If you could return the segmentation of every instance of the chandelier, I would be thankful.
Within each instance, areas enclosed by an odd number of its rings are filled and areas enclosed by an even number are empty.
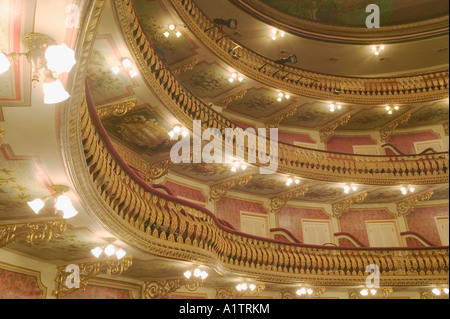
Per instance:
[[[261,284],[249,283],[244,282],[239,284],[236,286],[236,290],[235,294],[237,298],[238,297],[246,295],[254,296],[258,295],[264,291],[265,289],[265,284]]]
[[[66,73],[70,72],[76,63],[75,56],[75,52],[65,44],[57,45],[55,40],[45,34],[37,33],[26,33],[22,40],[25,47],[28,51],[24,53],[13,52],[8,54],[0,53],[0,74],[7,72],[11,66],[11,62],[18,60],[21,56],[25,56],[30,64],[31,63],[33,72],[32,79],[33,87],[37,87],[43,74],[44,79],[43,83],[44,99],[44,104],[56,104],[67,100],[70,96],[59,79],[60,74]]]
[[[190,291],[195,291],[199,287],[204,284],[209,275],[207,272],[202,270],[198,267],[190,271],[188,271],[184,273],[186,288]]]
[[[123,259],[126,255],[127,254],[124,250],[113,245],[116,239],[112,238],[111,239],[107,239],[107,242],[109,242],[109,244],[105,246],[100,246],[95,248],[91,250],[91,252],[97,259],[101,257],[101,255],[105,254],[108,259],[110,259],[114,257],[114,256],[119,260]]]
[[[28,203],[28,204],[36,214],[39,214],[46,204],[46,202],[53,198],[54,204],[55,202],[54,209],[54,213],[63,212],[63,219],[69,219],[78,215],[78,211],[74,208],[71,201],[69,197],[62,195],[70,190],[70,187],[59,185],[53,185],[50,189],[54,192],[53,195],[48,196],[41,199],[36,199]]]

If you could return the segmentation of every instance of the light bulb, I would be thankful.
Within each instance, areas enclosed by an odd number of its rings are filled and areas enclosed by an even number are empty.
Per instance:
[[[237,74],[235,73],[233,73],[232,76],[233,79],[236,79],[237,78]]]
[[[119,71],[120,73],[120,68],[117,66],[115,66],[111,68],[112,72],[116,75],[118,75]]]
[[[199,278],[200,278],[202,274],[201,270],[197,268],[198,269],[195,269],[194,273],[194,277]]]
[[[345,186],[344,189],[345,194],[349,194],[350,192],[350,190],[349,186]]]
[[[179,126],[175,126],[173,131],[177,134],[179,134],[181,131],[181,127]]]
[[[386,108],[387,111],[391,110],[391,108],[392,107],[388,106]]]
[[[104,251],[107,256],[109,257],[114,255],[115,253],[115,247],[111,244],[109,245],[105,248],[105,251]]]
[[[278,95],[281,99],[282,97],[283,99],[284,95],[283,93],[279,93]]]
[[[173,31],[174,29],[175,31],[175,27],[172,23],[169,27],[169,30]]]
[[[202,280],[204,280],[209,276],[207,272],[203,271],[201,275]]]
[[[103,250],[99,247],[92,249],[91,252],[96,258],[99,258],[100,256],[103,252]]]
[[[342,105],[338,104],[337,107],[338,110],[341,110],[342,109]]]
[[[285,36],[285,32],[283,31],[281,31],[280,34],[281,37],[284,37]]]
[[[358,189],[358,187],[357,186],[353,186],[352,188],[355,193]]]
[[[175,133],[176,132],[172,131],[168,133],[170,138],[171,139],[173,139],[175,137]]]
[[[117,251],[116,250],[116,255],[119,260],[126,256],[126,252],[124,250],[120,249]]]
[[[312,295],[313,294],[313,290],[312,289],[308,289],[307,291],[308,295]]]
[[[377,51],[377,47],[376,46],[372,46],[372,49],[375,53]]]
[[[232,167],[231,170],[231,171],[235,173],[236,171],[237,173],[237,171],[236,167]]]
[[[377,51],[375,53],[375,55],[379,56],[377,55],[381,54]]]
[[[392,115],[393,113],[392,109],[391,111],[388,112],[389,115]]]
[[[246,165],[242,165],[241,169],[244,171],[248,168],[247,167]]]
[[[240,167],[240,163],[237,161],[234,162],[234,167],[239,168]]]
[[[282,102],[282,98],[281,97],[277,99],[278,102]]]
[[[432,290],[432,293],[437,296],[440,296],[441,294],[441,290],[437,288],[436,288]]]
[[[166,31],[164,34],[164,35],[167,39],[170,35],[170,33]]]
[[[301,291],[299,290],[297,290],[296,293],[298,296],[301,296]]]
[[[177,38],[180,38],[182,35],[182,33],[178,31],[179,32],[175,32],[177,33],[175,34]]]
[[[413,193],[415,192],[415,188],[411,187],[413,188],[410,188],[410,192]]]
[[[229,81],[230,83],[234,83],[234,79],[232,78],[230,78]]]
[[[0,74],[2,74],[9,70],[11,64],[8,58],[5,54],[1,53],[0,54]]]
[[[277,38],[276,36],[273,36],[272,39],[273,40],[275,41]]]
[[[136,70],[132,69],[129,73],[130,77],[134,78],[135,77],[139,74],[138,73]]]
[[[296,179],[298,180],[295,180],[295,182],[298,186],[300,184],[300,180]]]
[[[401,190],[403,195],[407,195],[407,190],[404,186]]]
[[[44,95],[44,103],[47,104],[56,104],[64,101],[68,99],[70,96],[64,88],[60,80],[57,80],[45,83],[44,83],[43,87]]]
[[[187,130],[183,130],[182,135],[184,137],[190,136],[189,135],[189,131]]]
[[[385,50],[385,46],[383,45],[381,46],[380,47],[381,50]]]
[[[377,290],[375,289],[373,289],[370,291],[373,296],[375,296],[377,294]]]
[[[239,292],[242,291],[242,287],[240,284],[236,286],[236,288]]]
[[[185,278],[189,280],[192,276],[192,272],[190,271],[188,271],[184,273],[184,276],[187,277]]]
[[[394,110],[398,110],[397,111],[401,108],[398,106],[393,107],[396,109]]]
[[[444,293],[448,295],[449,293],[449,288],[444,288]]]
[[[55,207],[58,210],[62,211],[69,210],[72,208],[73,208],[70,198],[64,195],[60,195],[62,196],[59,196],[56,202]]]
[[[249,288],[250,288],[251,291],[255,291],[256,287],[254,284],[251,284]]]
[[[278,31],[275,29],[273,29],[272,32],[273,35],[277,35]]]
[[[302,295],[305,295],[307,293],[306,288],[302,288],[300,291],[301,296]]]
[[[288,101],[291,97],[289,94],[286,94],[285,97]]]
[[[60,45],[50,46],[45,53],[45,57],[47,61],[47,68],[57,73],[61,73],[70,72],[73,67],[76,63],[74,50],[70,49],[65,43]]]
[[[361,290],[360,294],[363,296],[368,296],[369,295],[369,291],[366,289],[362,290]]]
[[[244,80],[244,78],[242,77],[240,77],[238,78],[239,82],[243,82]]]
[[[248,289],[248,285],[244,283],[243,285],[242,283],[242,289],[243,291],[247,291]]]
[[[69,219],[74,217],[78,215],[78,211],[76,210],[74,210],[76,209],[72,207],[64,210],[63,211],[63,218],[65,219]]]
[[[40,199],[37,199],[31,202],[28,202],[28,204],[36,214],[40,214],[39,213],[45,205],[44,201]]]
[[[132,65],[132,63],[130,59],[123,59],[122,62],[123,67],[126,68],[126,69],[131,67]]]

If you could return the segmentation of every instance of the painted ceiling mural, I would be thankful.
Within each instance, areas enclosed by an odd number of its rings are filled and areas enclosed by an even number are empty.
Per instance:
[[[146,34],[153,42],[158,50],[159,55],[170,65],[176,64],[193,56],[196,55],[197,45],[186,36],[186,34],[178,38],[174,36],[166,37],[163,35],[168,30],[168,26],[175,23],[167,17],[167,11],[160,1],[154,0],[135,0],[136,11],[141,25],[146,32]]]
[[[313,20],[322,23],[341,26],[360,27],[364,27],[367,16],[365,10],[368,5],[374,3],[373,0],[309,0],[305,1],[291,0],[260,0],[278,10],[303,19]],[[428,0],[422,1],[400,0],[380,0],[375,3],[380,7],[381,13],[381,25],[396,25],[419,21],[442,16],[448,13],[448,2],[445,0]]]
[[[389,124],[392,121],[406,112],[408,108],[404,106],[399,112],[394,115],[388,115],[385,107],[373,107],[375,108],[366,109],[359,112],[353,115],[349,121],[347,125],[344,125],[338,128],[338,130],[356,130],[360,131],[369,130],[375,130]]]
[[[410,127],[421,126],[437,124],[442,124],[448,122],[449,114],[449,105],[448,101],[443,101],[431,105],[427,105],[418,111],[412,114],[412,116],[409,121],[405,124],[398,126],[401,127],[407,128]]]

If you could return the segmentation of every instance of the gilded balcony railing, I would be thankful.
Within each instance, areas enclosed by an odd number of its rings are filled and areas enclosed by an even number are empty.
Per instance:
[[[279,143],[278,147],[279,159],[279,172],[312,179],[335,182],[351,182],[364,184],[387,185],[396,185],[404,183],[417,184],[432,184],[449,182],[449,153],[403,156],[370,156],[333,153],[303,148],[288,144]],[[126,39],[145,78],[155,92],[169,109],[185,127],[192,129],[194,120],[201,120],[203,128],[215,127],[224,132],[226,128],[238,128],[233,122],[215,111],[207,105],[188,92],[167,67],[152,46],[138,20],[131,0],[115,0],[116,9]],[[175,5],[183,3],[183,7],[192,15],[200,14],[198,10],[189,0],[173,0]],[[257,61],[253,61],[251,65],[256,65]],[[201,27],[211,26],[206,24]]]
[[[340,102],[370,104],[409,103],[448,98],[449,80],[449,74],[448,70],[427,74],[412,76],[385,78],[364,78],[333,76],[304,70],[287,66],[282,67],[274,61],[267,58],[241,45],[232,39],[212,22],[195,4],[193,0],[170,0],[175,9],[186,24],[199,39],[211,50],[224,61],[241,73],[265,84],[292,93],[317,99],[330,100],[339,100]],[[130,0],[121,0],[126,7],[131,8]]]
[[[316,284],[337,285],[359,285],[365,281],[366,270],[369,265],[376,265],[380,267],[382,284],[391,285],[411,285],[448,283],[449,258],[448,248],[418,249],[395,248],[391,249],[341,249],[333,247],[303,245],[256,237],[240,233],[227,227],[217,219],[215,215],[204,208],[161,192],[146,184],[123,160],[115,149],[104,128],[93,104],[89,89],[86,89],[86,97],[81,108],[80,130],[86,167],[90,181],[106,206],[108,212],[103,212],[101,218],[114,220],[110,225],[118,235],[144,251],[160,256],[199,262],[216,268],[225,273],[233,273],[272,282],[288,283],[305,281]]]

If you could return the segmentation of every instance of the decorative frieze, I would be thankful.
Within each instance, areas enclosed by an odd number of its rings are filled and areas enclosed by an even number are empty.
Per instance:
[[[402,201],[397,204],[397,214],[399,217],[408,215],[411,212],[418,202],[430,200],[434,193],[433,189],[425,192],[408,198]]]
[[[362,203],[366,198],[368,196],[368,192],[364,192],[352,197],[348,198],[336,203],[332,204],[332,216],[336,218],[338,218],[342,216],[349,209],[351,205],[358,203]]]
[[[246,185],[252,180],[253,176],[254,175],[251,174],[247,175],[236,178],[214,185],[210,187],[210,200],[218,200],[222,198],[226,195],[229,190],[236,186],[242,186]]]
[[[126,115],[129,111],[136,107],[136,103],[137,103],[136,99],[131,99],[133,100],[129,100],[118,103],[113,104],[104,106],[97,109],[98,114],[101,119],[111,116],[118,116],[118,117]]]
[[[303,197],[308,191],[310,189],[307,187],[301,187],[281,194],[276,197],[272,198],[270,201],[270,213],[278,213],[290,200]]]

